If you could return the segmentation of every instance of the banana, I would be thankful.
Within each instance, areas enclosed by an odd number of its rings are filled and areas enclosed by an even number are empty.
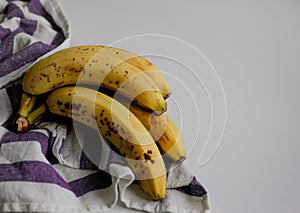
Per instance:
[[[165,154],[174,162],[179,162],[183,161],[186,157],[186,150],[185,143],[181,134],[179,130],[171,119],[164,113],[160,115],[156,115],[156,114],[146,110],[132,103],[128,103],[125,99],[116,99],[129,109],[142,123],[152,136],[156,143],[162,155]]]
[[[130,111],[143,123],[146,128],[150,133],[156,142],[161,154],[166,154],[171,160],[175,162],[179,162],[186,158],[186,149],[185,144],[180,132],[176,126],[172,121],[166,114],[158,115],[148,112],[136,106],[130,105]]]
[[[109,55],[91,51],[63,51],[61,52],[57,52],[39,61],[33,65],[25,75],[23,79],[23,91],[29,94],[36,95],[42,94],[61,86],[73,84],[86,84],[103,87],[113,91],[134,101],[138,104],[158,114],[163,113],[167,108],[167,104],[155,83],[146,73],[141,71],[136,67],[118,58],[110,56]]]
[[[127,62],[143,71],[145,71],[147,75],[149,75],[156,84],[161,92],[164,98],[166,98],[170,96],[171,92],[170,88],[164,76],[160,70],[152,63],[148,60],[144,58],[129,51],[118,48],[108,46],[98,45],[82,45],[80,46],[76,46],[60,50],[60,52],[70,52],[74,51],[85,52],[99,52],[99,53],[108,55],[112,57],[116,57],[122,60]]]
[[[152,200],[159,200],[166,196],[166,170],[164,162],[160,153],[153,139],[147,130],[134,114],[129,111],[126,107],[114,99],[102,93],[88,88],[80,87],[64,87],[57,89],[50,93],[46,101],[49,111],[55,114],[71,118],[89,126],[97,130],[108,140],[114,145],[125,158],[130,168],[131,168],[144,191],[149,195]]]

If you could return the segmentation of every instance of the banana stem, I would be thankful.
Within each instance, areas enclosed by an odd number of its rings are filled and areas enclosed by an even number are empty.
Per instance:
[[[27,118],[27,119],[29,123],[29,125],[33,125],[40,117],[46,113],[46,105],[43,103],[40,105],[35,109],[31,112],[29,114]]]
[[[21,101],[19,108],[18,114],[21,116],[27,117],[28,115],[32,110],[35,104],[37,97],[35,96],[33,96],[23,92],[22,94]]]
[[[31,126],[43,115],[46,113],[47,109],[45,104],[43,103],[40,105],[32,111],[26,116],[20,116],[16,121],[17,127],[18,125],[17,131],[20,132],[28,131],[30,127]]]

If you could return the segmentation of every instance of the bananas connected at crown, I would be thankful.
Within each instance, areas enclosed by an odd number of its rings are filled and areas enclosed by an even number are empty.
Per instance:
[[[179,162],[186,158],[186,147],[179,130],[168,116],[164,113],[167,109],[166,99],[171,94],[170,89],[162,73],[157,67],[144,58],[128,51],[111,47],[90,45],[84,46],[71,47],[57,52],[35,63],[25,75],[22,83],[23,89],[22,99],[19,108],[19,117],[16,122],[18,126],[18,132],[26,131],[42,114],[51,113],[71,118],[99,131],[119,152],[125,159],[137,178],[140,185],[153,201],[161,199],[166,195],[166,168],[162,157],[165,155],[174,162]],[[34,108],[36,100],[41,100],[40,97],[47,98],[45,102]]]

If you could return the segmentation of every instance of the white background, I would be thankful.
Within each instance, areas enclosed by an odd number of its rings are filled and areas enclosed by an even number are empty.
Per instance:
[[[227,121],[224,136],[218,151],[208,163],[203,166],[195,164],[191,165],[191,169],[208,191],[211,208],[211,212],[218,213],[292,213],[299,212],[300,178],[300,111],[300,0],[232,0],[156,1],[142,1],[134,0],[130,1],[114,0],[107,1],[91,0],[86,1],[60,0],[71,25],[72,35],[72,45],[87,44],[109,44],[127,37],[144,34],[161,34],[179,38],[187,42],[205,54],[216,70],[223,85],[227,104]],[[198,150],[191,150],[190,162],[198,162]],[[135,212],[118,206],[108,212]],[[192,131],[195,124],[191,123],[184,124],[183,128]],[[166,67],[167,63],[159,62],[155,65]],[[184,132],[186,138],[195,132]],[[173,90],[177,91],[176,84],[172,83]],[[190,79],[182,79],[187,85]],[[149,48],[149,43],[145,42],[145,48]],[[200,99],[196,91],[191,91]],[[199,74],[204,71],[198,70]],[[155,43],[150,44],[155,47]]]

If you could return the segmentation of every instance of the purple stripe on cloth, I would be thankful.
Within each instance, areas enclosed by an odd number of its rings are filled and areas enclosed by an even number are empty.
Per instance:
[[[69,183],[73,192],[74,192],[77,197],[81,196],[89,192],[94,191],[99,189],[103,189],[109,187],[112,183],[111,176],[105,172],[100,170],[97,172],[77,180],[75,180]]]
[[[6,92],[8,97],[9,97],[10,102],[10,106],[11,106],[13,111],[13,115],[6,121],[1,126],[11,131],[15,131],[17,127],[16,128],[15,121],[15,116],[14,116],[18,110],[19,106],[19,102],[21,98],[22,88],[21,84],[15,84],[17,85],[12,85],[6,88]]]
[[[24,161],[11,164],[0,164],[0,182],[9,182],[16,181],[29,182],[44,183],[55,184],[60,186],[71,191],[78,197],[83,195],[89,192],[109,187],[112,183],[111,176],[103,171],[100,171],[95,173],[76,180],[72,181],[68,183],[58,174],[52,166],[46,163],[41,162],[37,161]]]
[[[43,17],[49,22],[54,30],[59,31],[60,29],[55,22],[49,13],[45,10],[43,5],[42,4],[39,0],[31,0],[28,5],[28,9],[30,12]]]
[[[22,50],[18,52],[13,55],[6,57],[0,64],[0,77],[2,77],[9,74],[15,70],[16,70],[29,63],[34,61],[49,51],[55,48],[57,46],[52,45],[48,45],[42,42],[37,42],[28,46]]]
[[[11,2],[7,5],[6,10],[6,14],[7,14],[6,18],[8,19],[16,17],[23,18],[24,18],[24,15],[22,11],[18,6]]]
[[[18,28],[9,34],[11,35],[6,35],[6,37],[7,38],[3,39],[0,49],[0,60],[2,60],[13,53],[13,49],[15,36],[19,34],[20,33],[25,33],[29,35],[33,35],[33,34],[37,28],[37,21],[23,18],[21,18],[19,28]],[[6,29],[4,33],[8,33]]]
[[[103,140],[100,136],[98,131],[96,131],[93,129],[88,127],[84,127],[84,136],[83,140],[81,144],[82,152],[80,158],[80,168],[83,169],[97,169],[97,166],[101,160],[102,155],[101,157],[102,146],[101,141]],[[78,127],[81,127],[81,123],[80,126]]]
[[[1,25],[0,27],[0,40],[2,40],[8,36],[11,32],[11,30],[3,27]]]
[[[186,194],[193,196],[201,197],[206,194],[207,194],[207,192],[201,184],[197,181],[196,177],[194,177],[192,181],[186,186],[182,186],[175,189]]]
[[[48,148],[48,143],[49,137],[42,133],[38,132],[30,131],[31,132],[22,133],[22,134],[11,132],[6,133],[3,137],[2,139],[2,143],[4,144],[6,143],[25,142],[32,141],[36,141],[41,144],[41,149],[43,154],[46,155]]]
[[[12,55],[13,51],[14,42],[14,38],[19,32],[18,30],[23,30],[22,29],[18,29],[13,32],[4,39],[3,40],[1,43],[0,50],[0,62],[6,58],[7,57],[11,55]],[[0,76],[2,72],[0,69]]]
[[[19,162],[11,164],[0,164],[0,182],[9,181],[24,181],[29,182],[46,183],[55,184],[67,189],[71,190],[71,188],[65,180],[48,164],[43,162],[35,161],[22,161],[24,162]]]
[[[59,162],[57,158],[56,158],[51,150],[48,150],[45,156],[48,161],[51,165],[58,164]]]
[[[24,32],[30,35],[33,35],[36,29],[37,29],[38,23],[36,20],[25,19],[21,19],[20,23],[20,27],[23,31]]]
[[[52,149],[55,142],[55,139],[57,138],[53,137],[49,140],[49,149]]]
[[[51,17],[48,13],[44,8],[40,1],[38,0],[31,0],[28,5],[28,9],[30,12],[35,14],[41,16],[45,17],[48,21],[51,20],[53,24],[54,23],[53,19]]]
[[[43,16],[51,25],[54,30],[58,32],[57,33],[51,44],[54,45],[58,46],[60,44],[65,40],[65,36],[64,33],[60,27],[58,26],[57,25],[53,19],[49,14],[44,8],[40,1],[41,0],[31,0],[28,5],[28,9],[30,12],[40,16]]]
[[[46,53],[55,48],[62,43],[65,39],[64,33],[61,28],[57,26],[50,14],[45,10],[43,6],[39,0],[30,0],[27,5],[29,11],[36,14],[41,16],[46,19],[57,33],[50,46],[40,41],[25,47],[17,53],[13,54],[13,49],[15,40],[15,36],[20,33],[25,33],[29,35],[33,35],[37,28],[38,24],[37,20],[27,19],[24,15],[21,9],[11,0],[3,12],[6,16],[6,18],[10,18],[17,17],[21,18],[20,23],[20,27],[12,32],[7,29],[1,30],[0,36],[2,40],[0,48],[0,77],[7,75],[16,70],[29,63],[34,61]]]
[[[51,139],[50,137],[48,149],[46,154],[45,156],[47,160],[48,160],[51,165],[53,165],[59,163],[59,161],[55,156],[52,151],[54,143],[56,139],[57,138],[53,137]]]
[[[62,43],[65,39],[65,36],[62,30],[60,29],[59,29],[56,35],[51,43],[51,45],[55,45],[57,46]]]
[[[82,153],[81,154],[79,168],[82,169],[86,169],[97,170],[98,168],[87,156],[82,150]]]
[[[8,97],[9,97],[11,105],[13,109],[13,112],[17,112],[19,107],[19,104],[21,99],[22,89],[22,85],[20,84],[14,84],[16,85],[12,85],[6,88],[6,92]]]
[[[108,163],[110,164],[114,164],[127,165],[127,164],[123,156],[121,156],[117,149],[112,145],[110,146],[111,150],[109,156]]]

